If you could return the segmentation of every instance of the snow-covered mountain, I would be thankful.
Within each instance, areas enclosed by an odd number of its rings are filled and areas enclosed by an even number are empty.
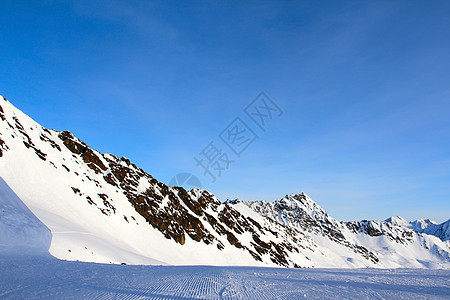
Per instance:
[[[409,227],[416,231],[421,232],[422,232],[427,228],[432,226],[439,225],[438,223],[429,219],[420,219],[413,221],[408,224],[405,224],[405,226]]]
[[[439,238],[444,241],[450,240],[450,219],[440,224],[432,220],[428,219],[419,219],[411,222],[407,222],[404,218],[397,216],[386,219],[386,222],[406,227],[412,229],[417,232],[435,236]]]
[[[413,230],[413,225],[397,217],[382,221],[341,222],[331,217],[306,194],[292,194],[272,203],[263,201],[249,202],[238,200],[220,201],[208,191],[199,189],[188,191],[180,187],[169,187],[123,157],[99,153],[68,132],[45,129],[20,111],[4,98],[0,96],[0,175],[29,209],[51,230],[52,238],[49,252],[60,259],[134,264],[223,265],[243,265],[297,267],[407,267],[450,268],[450,242],[448,238],[448,221],[430,234],[425,231],[439,225],[428,226],[421,232]]]
[[[433,221],[431,221],[427,219],[423,222],[427,225],[423,225],[420,227],[414,227],[414,224],[419,224],[416,222],[421,222],[422,220],[411,222],[411,228],[412,228],[418,232],[424,233],[429,235],[433,235],[439,238],[444,241],[449,241],[450,239],[450,219],[445,222],[441,224],[439,224]]]

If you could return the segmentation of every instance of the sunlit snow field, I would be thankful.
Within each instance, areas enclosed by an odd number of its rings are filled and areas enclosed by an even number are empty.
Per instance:
[[[0,256],[0,299],[38,298],[43,299],[79,298],[86,299],[197,299],[294,299],[298,298],[315,299],[323,298],[384,299],[402,298],[409,299],[450,299],[450,270],[397,269],[296,269],[245,267],[174,266],[145,266],[113,265],[62,261],[47,255],[30,256]]]

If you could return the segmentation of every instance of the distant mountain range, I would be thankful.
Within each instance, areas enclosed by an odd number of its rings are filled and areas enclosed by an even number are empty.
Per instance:
[[[200,189],[186,190],[181,187],[170,187],[156,179],[126,158],[107,153],[103,154],[91,148],[68,131],[49,130],[39,125],[0,96],[0,175],[7,184],[0,185],[4,190],[8,185],[33,213],[51,230],[52,238],[49,252],[60,259],[108,263],[202,265],[247,265],[293,267],[341,267],[345,268],[368,267],[394,268],[401,267],[430,268],[450,268],[450,220],[440,224],[427,220],[418,220],[410,223],[400,217],[392,217],[384,221],[366,221],[342,222],[335,219],[304,193],[287,195],[276,202],[231,200],[222,203],[210,192]],[[13,205],[1,202],[3,211],[0,226],[13,226],[15,217],[7,211]],[[0,240],[5,246],[9,238],[4,235]],[[20,239],[20,230],[15,240]]]

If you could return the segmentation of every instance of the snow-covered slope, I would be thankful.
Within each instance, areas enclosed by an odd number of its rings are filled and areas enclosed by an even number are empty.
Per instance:
[[[410,222],[407,221],[401,217],[397,216],[395,217],[391,217],[385,220],[387,222],[409,228],[419,233],[423,233],[435,236],[439,238],[444,241],[448,241],[450,238],[450,219],[440,224],[432,220],[428,219],[420,219]]]
[[[297,269],[250,267],[182,266],[130,266],[61,261],[50,257],[22,257],[18,259],[0,256],[0,299],[125,299],[129,300],[146,299],[245,299],[254,300],[331,299],[449,299],[450,291],[449,281],[450,270],[402,269]]]
[[[435,236],[439,238],[444,241],[450,241],[450,219],[440,224],[436,222],[429,219],[420,219],[409,223],[407,227],[411,228],[417,232]]]
[[[7,253],[44,253],[48,251],[51,241],[51,232],[45,225],[41,223],[9,187],[4,180],[0,177],[0,253],[4,254]]]
[[[429,226],[421,231],[424,233],[429,235],[433,235],[439,238],[444,241],[449,241],[450,239],[450,219],[445,222],[441,224],[437,224],[430,226]]]
[[[59,258],[70,260],[140,264],[183,264],[240,265],[299,267],[430,267],[450,268],[449,241],[415,231],[405,226],[404,221],[398,218],[382,221],[340,222],[329,216],[324,210],[305,194],[292,194],[272,203],[235,200],[223,203],[206,190],[195,189],[188,192],[180,187],[170,187],[160,182],[125,158],[97,152],[67,131],[61,132],[45,129],[16,108],[8,101],[0,97],[0,174],[26,205],[51,231],[53,235],[49,253]]]
[[[405,224],[406,227],[409,227],[414,230],[418,232],[422,232],[427,228],[436,225],[438,225],[438,223],[429,219],[420,219],[413,221],[408,224]]]
[[[263,265],[261,261],[256,261],[249,251],[244,251],[229,227],[225,227],[218,219],[225,218],[228,208],[207,191],[199,190],[187,192],[181,188],[172,188],[158,181],[123,157],[118,158],[111,154],[101,154],[89,147],[69,133],[45,129],[13,106],[10,102],[0,97],[0,175],[39,219],[50,228],[53,237],[49,253],[61,259],[136,264],[204,264],[227,265]]]
[[[310,246],[312,251],[308,255],[309,262],[300,260],[303,266],[326,267],[330,266],[339,267],[361,267],[365,266],[388,267],[411,267],[415,268],[428,267],[449,268],[449,256],[450,244],[432,236],[417,233],[404,225],[406,221],[400,217],[390,218],[385,221],[373,221],[341,222],[329,216],[326,211],[314,202],[311,198],[304,194],[287,196],[280,200],[270,203],[264,201],[252,202],[240,202],[266,218],[285,226],[292,232],[297,230],[310,238]],[[305,245],[306,238],[299,238],[301,244]],[[307,253],[308,249],[303,249],[300,253]],[[294,258],[299,261],[298,257]]]

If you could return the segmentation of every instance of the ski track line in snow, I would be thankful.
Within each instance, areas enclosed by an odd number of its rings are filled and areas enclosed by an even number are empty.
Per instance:
[[[12,256],[0,255],[0,299],[60,299],[64,298],[87,299],[256,299],[297,299],[301,298],[312,299],[335,298],[356,299],[450,299],[450,270],[396,269],[297,269],[246,267],[178,266],[145,266],[115,265],[62,261],[49,256]]]

